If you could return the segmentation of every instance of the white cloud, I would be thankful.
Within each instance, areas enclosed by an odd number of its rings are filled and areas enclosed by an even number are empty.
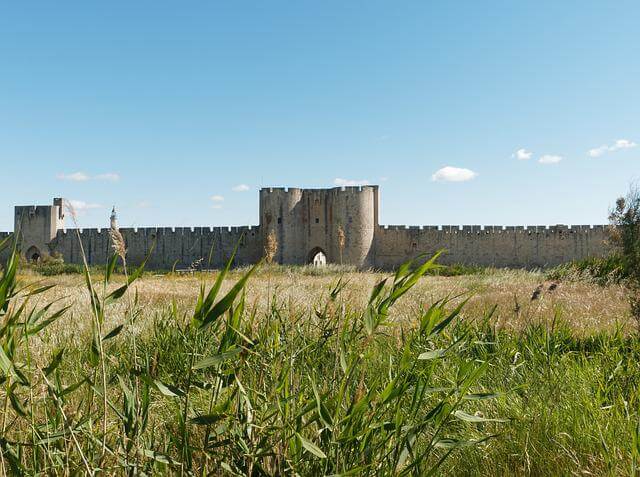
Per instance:
[[[212,207],[210,208],[215,209],[221,209],[224,207],[220,204],[214,204],[210,206]]]
[[[596,148],[590,149],[587,154],[591,157],[598,157],[604,154],[609,151],[609,147],[605,145]]]
[[[60,173],[56,175],[56,178],[60,180],[64,180],[76,182],[83,182],[89,180],[90,178],[88,175],[82,172],[76,172],[68,174]]]
[[[562,161],[563,157],[558,155],[551,155],[547,154],[540,157],[538,161],[541,164],[556,164]]]
[[[68,174],[62,173],[57,174],[56,178],[60,180],[64,180],[76,182],[83,182],[91,180],[95,180],[108,181],[114,182],[120,180],[120,175],[116,173],[111,172],[100,174],[94,176],[90,176],[83,172],[76,172]]]
[[[637,147],[637,143],[626,139],[618,139],[611,145],[603,145],[589,150],[587,154],[591,157],[599,157],[609,152],[614,152],[620,150],[633,148]]]
[[[98,180],[115,182],[120,180],[120,175],[116,173],[105,173],[97,175],[94,178]]]
[[[237,192],[244,192],[250,190],[250,187],[246,184],[240,184],[233,187],[232,186],[232,191]]]
[[[432,181],[445,182],[463,182],[471,180],[475,178],[478,174],[470,169],[454,167],[450,166],[446,166],[436,171],[432,176]]]
[[[614,144],[611,148],[611,150],[616,151],[614,150],[633,148],[637,146],[635,142],[624,139],[618,139],[620,140],[616,140]]]
[[[530,160],[533,154],[531,151],[527,151],[525,148],[521,148],[511,155],[514,157],[519,160]]]
[[[221,195],[212,195],[210,199],[215,202],[220,202],[224,201],[224,197]]]
[[[95,209],[99,209],[103,207],[102,205],[95,203],[90,203],[80,200],[67,200],[68,204],[77,215],[83,215],[89,210]]]
[[[150,201],[146,200],[142,200],[136,204],[136,208],[148,208],[152,205]]]
[[[335,178],[333,183],[337,186],[359,186],[368,185],[370,184],[369,180],[365,179],[359,180],[349,179],[339,178]]]

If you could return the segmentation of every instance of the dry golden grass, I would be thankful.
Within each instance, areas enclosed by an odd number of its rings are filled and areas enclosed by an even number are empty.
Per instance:
[[[560,282],[554,290],[548,291],[550,284],[541,273],[513,270],[497,270],[483,274],[451,277],[425,277],[393,309],[392,320],[406,328],[414,325],[418,310],[435,301],[450,296],[454,304],[468,297],[469,301],[461,313],[464,319],[480,319],[496,304],[497,308],[492,320],[498,327],[517,331],[528,323],[537,322],[550,323],[556,313],[579,335],[615,329],[618,325],[626,330],[633,329],[624,288],[619,285],[600,286],[586,282]],[[296,269],[285,269],[266,266],[248,282],[246,302],[262,311],[267,305],[269,296],[277,296],[277,303],[287,305],[287,313],[303,314],[321,306],[341,275],[334,273],[315,275]],[[151,327],[155,313],[175,303],[181,315],[190,318],[201,282],[205,279],[210,285],[215,277],[213,273],[197,273],[193,275],[147,275],[136,282],[134,286],[144,313],[136,323],[136,333],[143,333]],[[45,336],[49,346],[76,340],[83,343],[90,332],[91,320],[88,295],[82,275],[64,275],[45,278],[28,273],[20,278],[27,282],[39,281],[58,285],[40,297],[41,304],[58,299],[60,305],[74,303],[70,312],[49,329]],[[342,275],[347,284],[343,292],[352,307],[364,307],[373,286],[388,274],[369,272],[347,272]],[[110,307],[104,330],[108,330],[123,322],[126,304],[122,301]],[[223,285],[223,290],[228,290],[241,274],[233,271]],[[537,299],[532,300],[532,294],[542,284],[543,291]]]

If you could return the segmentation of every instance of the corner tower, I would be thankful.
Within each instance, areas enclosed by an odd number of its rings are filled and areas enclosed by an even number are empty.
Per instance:
[[[17,235],[20,253],[28,260],[36,261],[50,254],[49,244],[56,236],[59,229],[64,229],[64,210],[62,198],[54,198],[53,205],[25,206],[15,206],[14,231]]]
[[[359,186],[357,187],[340,187],[327,189],[267,188],[260,189],[260,229],[265,240],[269,233],[274,233],[278,244],[275,262],[283,264],[302,264],[311,263],[318,252],[324,254],[328,263],[341,263],[366,268],[374,265],[374,234],[378,224],[378,186]]]

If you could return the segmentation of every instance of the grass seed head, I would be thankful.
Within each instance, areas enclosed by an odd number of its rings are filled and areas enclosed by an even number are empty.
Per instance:
[[[278,244],[276,235],[275,231],[271,230],[266,238],[264,249],[265,260],[267,264],[271,264],[277,252],[278,248]]]
[[[109,233],[113,250],[124,262],[126,259],[126,247],[124,239],[121,233],[117,227],[111,227]]]

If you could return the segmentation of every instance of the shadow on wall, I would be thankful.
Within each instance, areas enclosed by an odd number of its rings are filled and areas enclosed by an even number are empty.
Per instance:
[[[27,260],[31,262],[36,263],[41,259],[42,255],[39,249],[35,246],[31,246],[25,253],[25,257]]]

